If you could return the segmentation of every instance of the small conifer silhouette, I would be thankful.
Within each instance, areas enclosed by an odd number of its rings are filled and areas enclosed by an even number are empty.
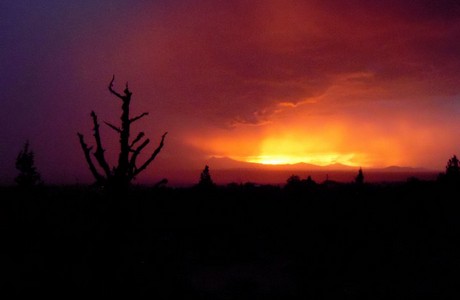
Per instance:
[[[34,156],[34,152],[29,149],[29,141],[26,141],[22,149],[17,156],[15,166],[20,172],[15,179],[17,184],[22,187],[28,187],[36,185],[41,183],[41,177],[37,170],[35,166]]]
[[[359,184],[363,184],[364,182],[364,177],[363,172],[361,166],[358,172],[358,174],[355,178],[355,183]]]
[[[200,179],[198,185],[199,187],[208,188],[216,186],[212,179],[210,174],[209,167],[207,164],[200,175]]]

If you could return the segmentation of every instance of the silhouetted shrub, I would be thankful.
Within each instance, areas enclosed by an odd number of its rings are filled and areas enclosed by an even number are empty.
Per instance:
[[[297,175],[292,175],[287,179],[286,183],[285,188],[290,189],[300,188],[301,184],[301,180],[299,176]]]

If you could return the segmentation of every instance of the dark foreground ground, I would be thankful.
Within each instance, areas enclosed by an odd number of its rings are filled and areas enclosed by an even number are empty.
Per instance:
[[[289,190],[274,186],[230,186],[213,190],[136,188],[125,195],[118,193],[113,195],[86,187],[46,187],[28,191],[7,187],[0,188],[0,224],[1,228],[0,259],[0,296],[15,295],[23,297],[56,296],[65,299],[73,297],[109,297],[163,299],[393,299],[460,299],[460,188],[427,181],[412,181],[390,185],[377,185],[326,184]]]

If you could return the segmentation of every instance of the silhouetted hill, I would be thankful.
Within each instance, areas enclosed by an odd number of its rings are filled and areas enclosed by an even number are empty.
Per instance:
[[[284,164],[264,164],[240,161],[225,157],[212,157],[206,162],[214,169],[249,169],[272,170],[313,170],[317,171],[320,170],[343,171],[359,170],[359,167],[355,166],[351,166],[339,163],[329,164],[324,166],[306,163]],[[371,168],[362,168],[367,171],[392,172],[432,172],[436,171],[424,168],[420,168],[404,166],[387,166],[389,167]]]
[[[323,166],[312,164],[305,163],[285,164],[266,164],[247,162],[235,160],[227,157],[212,157],[206,162],[215,169],[247,169],[270,170],[349,170],[357,168],[337,163],[329,165]]]
[[[224,157],[211,157],[207,162],[208,165],[212,166],[213,169],[240,169],[253,168],[257,168],[261,167],[260,164],[247,162],[240,161],[231,159],[232,158]]]
[[[325,166],[321,166],[313,164],[306,163],[284,164],[266,164],[247,162],[235,160],[227,157],[212,157],[206,162],[214,169],[218,170],[239,169],[276,170],[280,171],[285,170],[353,170],[357,168],[337,163]]]
[[[408,167],[398,166],[387,166],[389,167],[379,168],[374,168],[369,170],[376,171],[397,172],[439,172],[439,171],[423,168]]]

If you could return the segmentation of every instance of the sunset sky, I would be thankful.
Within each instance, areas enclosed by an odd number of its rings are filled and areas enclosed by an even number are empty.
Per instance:
[[[460,154],[460,2],[456,0],[384,0],[304,0],[223,1],[217,0],[192,1],[178,0],[127,1],[3,0],[0,4],[0,64],[2,72],[0,79],[0,182],[12,183],[17,173],[14,162],[25,141],[29,140],[36,157],[36,165],[46,183],[89,183],[92,179],[78,141],[77,132],[83,133],[88,144],[94,144],[90,112],[94,110],[101,121],[118,124],[121,104],[106,88],[115,74],[114,88],[122,93],[127,81],[133,94],[131,108],[133,117],[146,111],[150,114],[133,124],[132,136],[143,130],[151,142],[139,160],[145,160],[158,144],[164,131],[168,131],[164,148],[155,161],[138,178],[139,182],[152,182],[164,177],[180,178],[181,174],[201,170],[211,156],[261,163],[292,163],[303,162],[321,165],[339,163],[366,168],[396,165],[428,168],[443,171],[447,161],[453,154]],[[115,165],[119,139],[112,129],[101,125],[101,135],[110,165]]]

